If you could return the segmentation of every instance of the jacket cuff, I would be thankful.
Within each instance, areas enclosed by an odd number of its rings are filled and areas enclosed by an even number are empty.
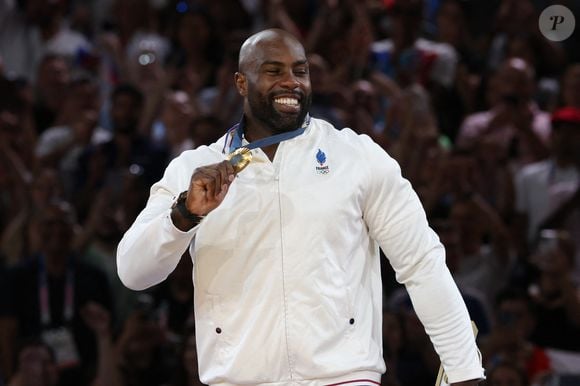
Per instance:
[[[480,366],[475,367],[463,369],[458,369],[450,371],[449,372],[445,371],[445,373],[447,376],[447,382],[450,384],[464,381],[477,379],[481,380],[485,380],[485,370]]]
[[[192,228],[187,231],[183,231],[178,228],[173,222],[171,217],[171,213],[172,209],[170,207],[166,212],[164,216],[165,221],[163,227],[165,231],[173,237],[178,238],[182,237],[186,235],[190,236],[194,235],[199,227],[201,222],[196,225]]]

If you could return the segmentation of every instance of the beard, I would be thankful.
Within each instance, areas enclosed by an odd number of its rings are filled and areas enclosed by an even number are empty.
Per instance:
[[[297,129],[302,125],[311,105],[312,93],[295,92],[291,93],[298,97],[300,109],[297,114],[279,112],[274,106],[274,98],[281,94],[288,95],[288,92],[280,93],[260,94],[254,90],[248,89],[248,102],[254,117],[269,128],[273,134],[277,134],[290,131]]]

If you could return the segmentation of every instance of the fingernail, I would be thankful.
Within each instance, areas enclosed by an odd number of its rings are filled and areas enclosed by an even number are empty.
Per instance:
[[[236,175],[230,175],[228,178],[230,182],[234,180],[235,176]]]

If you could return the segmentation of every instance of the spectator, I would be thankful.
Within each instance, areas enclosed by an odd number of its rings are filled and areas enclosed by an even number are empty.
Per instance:
[[[81,218],[85,218],[88,213],[90,203],[97,191],[110,181],[118,181],[124,171],[133,166],[134,169],[139,169],[148,185],[159,179],[168,160],[168,153],[166,148],[156,145],[147,137],[139,133],[138,128],[139,120],[144,101],[142,93],[136,88],[128,84],[122,84],[115,89],[111,97],[112,102],[110,111],[113,125],[113,136],[110,140],[95,146],[89,146],[81,157],[78,180],[76,182],[76,188],[79,193],[77,205]]]
[[[127,76],[126,81],[135,87],[142,93],[143,99],[143,108],[139,115],[138,128],[140,135],[147,137],[151,137],[151,127],[162,103],[164,95],[168,88],[171,80],[164,64],[166,60],[168,48],[168,43],[162,38],[156,35],[146,35],[136,37],[135,41],[128,47],[126,62]]]
[[[49,204],[42,215],[38,217],[37,230],[43,242],[38,253],[10,270],[7,274],[7,292],[0,295],[3,308],[0,312],[1,318],[6,328],[0,331],[0,342],[4,343],[1,358],[8,360],[15,340],[33,336],[40,336],[55,350],[56,364],[60,370],[59,386],[73,385],[90,380],[92,376],[91,371],[97,357],[95,337],[80,316],[80,310],[88,301],[96,301],[109,310],[112,302],[107,281],[102,273],[79,262],[72,247],[74,231],[77,226],[70,206],[62,202]],[[16,299],[10,294],[19,294]]]
[[[476,325],[478,332],[477,338],[480,340],[488,334],[491,329],[492,320],[490,305],[483,288],[464,279],[463,283],[458,282],[459,289],[466,304],[471,320]],[[459,226],[455,221],[442,219],[433,219],[433,226],[440,236],[441,241],[446,249],[446,263],[449,267],[452,276],[462,278],[456,273],[462,266],[462,260],[464,257],[461,246],[462,242],[458,228]],[[494,265],[485,261],[482,265],[486,264]],[[488,271],[491,269],[483,269]]]
[[[387,359],[395,360],[394,364],[396,380],[403,385],[426,385],[434,383],[436,379],[439,363],[437,359],[437,355],[432,346],[429,342],[429,338],[424,331],[406,290],[403,288],[394,291],[392,295],[386,301],[386,307],[399,317],[398,321],[401,325],[402,342],[397,351],[396,338],[389,335],[385,335],[387,341],[391,346],[386,353]],[[388,318],[384,323],[397,323]]]
[[[204,384],[200,381],[199,376],[197,351],[195,339],[195,333],[194,329],[190,327],[182,336],[183,338],[179,352],[177,365],[177,369],[175,372],[174,380],[171,382],[171,386],[204,386]]]
[[[516,199],[516,209],[520,216],[518,225],[520,234],[525,235],[523,244],[531,248],[539,232],[542,227],[566,229],[573,235],[577,235],[580,229],[579,193],[579,168],[580,162],[578,149],[580,148],[580,109],[574,108],[562,108],[553,113],[552,118],[553,126],[550,157],[543,161],[527,166],[515,175]],[[576,279],[580,279],[580,271],[579,267],[580,257],[577,256],[574,267]],[[580,242],[575,236],[576,245]]]
[[[125,56],[127,53],[127,48],[131,43],[133,39],[137,39],[140,34],[147,34],[155,32],[155,26],[152,7],[149,2],[143,2],[136,0],[114,0],[109,2],[110,7],[109,18],[110,25],[114,27],[115,34],[119,39],[120,46]]]
[[[457,142],[459,146],[468,146],[484,139],[488,139],[496,143],[503,157],[509,159],[516,170],[526,164],[539,161],[547,157],[548,153],[548,144],[551,127],[548,113],[539,110],[532,99],[534,87],[534,70],[523,60],[519,58],[511,58],[502,63],[495,76],[496,80],[492,85],[498,88],[493,91],[491,102],[492,106],[490,110],[469,115],[465,119],[460,130]]]
[[[64,103],[57,119],[60,125],[50,127],[40,135],[36,148],[36,155],[42,164],[51,166],[59,169],[67,196],[71,198],[74,191],[74,180],[79,171],[80,157],[90,144],[98,145],[111,139],[110,132],[97,125],[98,112],[100,108],[100,101],[98,85],[93,79],[86,77],[81,77],[71,81],[66,90],[66,94],[61,97]]]
[[[313,94],[311,112],[312,116],[322,118],[332,123],[337,127],[344,127],[343,123],[348,110],[346,93],[344,91],[345,87],[341,87],[332,77],[328,62],[320,54],[312,54],[308,56],[309,68],[312,79]]]
[[[454,143],[460,126],[461,121],[465,114],[470,114],[480,109],[481,102],[479,92],[482,82],[484,63],[480,46],[472,36],[469,29],[469,20],[467,16],[468,8],[472,7],[472,4],[459,0],[442,0],[437,11],[437,33],[436,37],[438,42],[449,44],[457,52],[457,64],[454,78],[450,87],[438,90],[438,94],[433,101],[438,123],[442,132]]]
[[[348,110],[349,112],[346,122],[348,127],[356,128],[356,131],[361,134],[366,134],[372,137],[377,137],[377,134],[382,134],[385,126],[385,120],[380,107],[380,96],[373,83],[364,79],[353,82],[350,89],[351,97],[351,103]]]
[[[65,57],[72,62],[78,55],[92,51],[92,46],[88,40],[79,33],[68,28],[66,21],[66,0],[49,1],[39,0],[28,0],[24,2],[19,2],[17,7],[7,10],[5,18],[0,25],[0,55],[5,58],[7,71],[14,76],[21,76],[31,81],[35,80],[35,69],[46,54],[53,54]]]
[[[215,116],[211,115],[203,115],[193,120],[191,124],[191,130],[193,138],[193,141],[196,146],[209,145],[221,136],[225,131],[223,128],[223,124],[221,120]]]
[[[536,326],[530,338],[533,342],[544,347],[580,352],[580,292],[578,288],[578,284],[574,282],[572,274],[574,271],[574,243],[570,236],[567,232],[551,230],[542,230],[537,248],[530,258],[533,265],[539,271],[538,276],[530,285],[529,290],[536,312]]]
[[[7,386],[57,386],[59,379],[59,372],[55,360],[55,354],[52,348],[40,339],[35,339],[31,338],[22,343],[17,353],[17,370],[8,383]]]
[[[171,377],[170,369],[174,358],[170,355],[171,351],[164,337],[165,331],[159,325],[152,308],[152,302],[145,297],[140,298],[146,300],[139,303],[125,323],[117,342],[118,361],[117,370],[121,372],[117,375],[122,381],[122,386],[155,386],[168,383]]]
[[[83,320],[96,336],[98,349],[98,363],[95,378],[90,386],[124,386],[118,368],[118,354],[114,344],[111,331],[112,327],[111,316],[107,309],[95,302],[89,302],[82,308],[81,313]]]
[[[25,200],[29,205],[22,205],[17,213],[6,226],[1,235],[1,249],[5,256],[7,265],[11,266],[19,263],[26,258],[36,253],[40,250],[43,241],[35,230],[34,222],[44,211],[49,204],[55,200],[64,199],[64,192],[63,187],[59,178],[58,170],[48,167],[41,167],[33,176],[32,181],[23,189],[18,192],[21,200]],[[11,203],[17,205],[18,200]]]
[[[331,70],[331,78],[343,84],[347,84],[360,78],[363,74],[368,58],[368,48],[374,40],[373,30],[371,29],[365,2],[347,0],[331,1],[321,2],[315,12],[313,22],[308,31],[301,34],[306,36],[305,45],[307,52],[314,52],[322,56],[328,63]]]
[[[515,254],[511,244],[510,233],[495,210],[475,193],[458,199],[452,205],[450,215],[450,222],[457,232],[459,255],[458,261],[452,274],[459,287],[466,291],[470,288],[482,292],[486,309],[490,309],[494,299],[499,290],[509,284],[510,274],[515,262]]]
[[[395,0],[388,9],[392,26],[391,34],[392,38],[373,43],[371,50],[372,59],[371,64],[374,68],[388,75],[403,87],[417,81],[430,90],[437,86],[447,88],[451,86],[455,77],[457,54],[451,45],[444,43],[438,43],[420,37],[421,25],[423,18],[423,0]]]
[[[238,30],[250,31],[253,24],[250,15],[242,4],[243,0],[225,0],[219,1],[203,0],[199,0],[199,3],[206,8],[208,13],[215,22],[221,36],[226,36],[228,31],[240,31]]]
[[[1,190],[0,201],[0,224],[1,250],[10,264],[14,263],[22,257],[20,253],[25,245],[19,244],[19,240],[11,240],[5,235],[20,227],[16,224],[21,222],[24,213],[28,211],[28,206],[30,202],[26,200],[33,177],[34,169],[36,165],[36,159],[31,151],[36,138],[32,124],[31,103],[30,95],[26,95],[26,83],[0,77],[0,186]]]
[[[544,348],[531,342],[530,337],[535,327],[536,315],[533,310],[531,301],[526,292],[518,288],[508,287],[503,290],[497,295],[494,310],[495,323],[491,332],[482,343],[482,353],[485,366],[489,368],[506,361],[514,361],[514,365],[527,375],[529,379],[533,381],[540,378],[551,370],[549,359]]]
[[[429,94],[420,84],[415,84],[400,91],[393,91],[394,98],[384,118],[386,126],[384,133],[371,133],[377,138],[378,142],[389,149],[395,159],[402,165],[405,175],[417,189],[421,197],[430,184],[433,175],[423,166],[427,163],[436,167],[441,161],[449,143],[440,133],[436,123],[436,119],[432,112]],[[376,81],[379,76],[375,73],[372,78]]]
[[[42,133],[46,128],[62,123],[57,121],[57,117],[61,113],[65,100],[61,97],[66,95],[66,90],[69,84],[71,76],[71,70],[69,62],[65,57],[53,54],[50,54],[43,57],[37,68],[36,92],[34,110],[36,129],[38,133]]]
[[[558,71],[565,63],[566,58],[562,46],[545,38],[536,24],[540,14],[531,0],[505,0],[500,2],[493,23],[491,34],[491,41],[488,56],[488,66],[493,71],[499,68],[503,62],[509,58],[510,49],[513,53],[514,46],[523,43],[526,47],[527,56],[531,60],[528,64],[535,67],[539,78],[553,74]]]
[[[487,376],[486,385],[491,386],[528,386],[529,384],[526,374],[516,365],[508,361],[504,361],[491,367],[488,372]]]
[[[76,244],[82,252],[81,260],[104,272],[107,277],[113,296],[114,314],[116,318],[112,322],[114,331],[118,331],[132,311],[136,303],[136,293],[127,289],[120,281],[118,276],[115,256],[117,244],[122,234],[137,215],[140,210],[145,206],[147,187],[143,179],[142,170],[134,167],[120,171],[119,180],[110,180],[103,188],[98,191],[82,230],[76,239]]]
[[[163,144],[168,147],[170,152],[169,156],[171,160],[176,157],[186,150],[193,149],[196,145],[193,141],[191,127],[195,112],[192,103],[193,102],[188,93],[180,90],[173,90],[167,92],[165,96],[160,115],[160,119],[154,124],[152,136],[154,142]]]
[[[166,332],[166,337],[170,343],[175,343],[180,341],[188,327],[192,326],[194,322],[193,303],[193,284],[191,274],[193,268],[192,264],[192,260],[189,252],[185,252],[177,265],[176,269],[169,275],[167,280],[155,287],[152,293],[156,316],[158,318],[160,327]]]
[[[215,50],[216,46],[223,44],[218,33],[218,29],[213,19],[203,7],[189,7],[183,12],[178,14],[175,21],[175,42],[169,57],[169,64],[179,70],[181,81],[187,81],[191,83],[190,95],[195,95],[217,85],[217,71],[222,61],[222,50]]]

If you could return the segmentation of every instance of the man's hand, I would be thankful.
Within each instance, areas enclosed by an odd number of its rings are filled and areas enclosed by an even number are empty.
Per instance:
[[[106,338],[109,337],[110,330],[111,324],[111,319],[109,311],[99,304],[95,302],[91,301],[81,308],[80,312],[82,317],[86,324],[98,337],[102,337]]]
[[[206,215],[221,204],[226,195],[229,188],[235,177],[235,172],[233,167],[229,161],[223,161],[222,162],[197,168],[192,175],[186,201],[186,207],[192,213],[201,216]]]

